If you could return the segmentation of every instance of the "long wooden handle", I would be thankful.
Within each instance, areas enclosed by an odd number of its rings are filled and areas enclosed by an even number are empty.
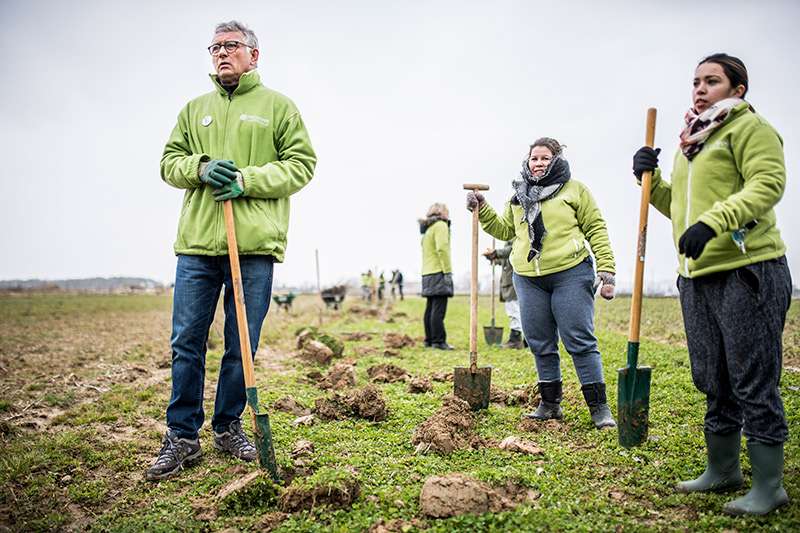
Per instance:
[[[477,324],[478,302],[478,238],[479,216],[477,207],[472,213],[472,245],[471,268],[470,315],[470,365],[472,373],[475,373],[477,368]]]
[[[224,215],[227,237],[235,304],[242,362],[244,372],[245,388],[251,388],[255,386],[255,379],[246,311],[237,244],[233,211],[232,200],[226,200],[223,204]]]
[[[641,195],[635,271],[631,308],[629,337],[629,341],[638,343],[640,335],[641,307],[643,288],[643,280],[646,249],[646,239],[648,220],[648,213],[650,200],[652,172],[648,171],[642,173],[641,186]],[[646,126],[645,145],[653,148],[654,142],[657,110],[650,107],[647,112]]]
[[[495,273],[495,261],[491,259],[492,271],[492,281],[491,304],[491,326],[494,327],[495,325],[496,314],[495,313],[495,292],[496,288]],[[492,249],[496,252],[496,241],[494,237],[492,240]]]

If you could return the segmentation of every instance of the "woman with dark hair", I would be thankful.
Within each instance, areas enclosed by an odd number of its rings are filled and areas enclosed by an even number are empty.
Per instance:
[[[471,192],[467,194],[467,209],[479,209],[479,219],[484,230],[501,241],[514,238],[510,258],[513,269],[513,284],[519,300],[523,333],[535,359],[541,400],[536,411],[524,416],[538,420],[561,419],[562,384],[558,346],[559,336],[573,360],[594,425],[599,429],[617,426],[607,403],[601,356],[594,333],[594,297],[597,286],[602,284],[601,295],[608,300],[614,297],[615,265],[604,219],[586,186],[572,179],[562,146],[554,139],[544,137],[534,142],[522,164],[521,178],[512,182],[513,194],[501,216],[485,202],[482,194]],[[588,247],[596,257],[597,269],[596,275]]]
[[[782,138],[744,99],[748,89],[748,73],[742,61],[726,54],[714,54],[700,61],[694,72],[692,102],[673,162],[670,183],[664,181],[658,163],[659,150],[643,146],[633,157],[633,172],[640,181],[643,171],[654,171],[651,186],[651,203],[672,221],[674,242],[679,254],[678,282],[693,381],[708,401],[704,427],[707,456],[707,470],[697,479],[678,483],[679,492],[732,491],[744,484],[739,460],[742,428],[747,439],[747,447],[752,467],[752,488],[746,495],[725,504],[724,511],[731,514],[765,514],[789,501],[782,484],[783,448],[788,432],[779,386],[782,363],[782,334],[791,296],[791,278],[773,208],[781,198],[786,183]]]
[[[444,322],[448,300],[454,293],[452,276],[450,244],[450,226],[449,211],[444,203],[435,203],[429,209],[425,218],[419,220],[422,243],[423,264],[422,269],[422,296],[426,298],[426,307],[424,315],[425,346],[443,350],[450,350],[454,349],[446,342],[446,332]]]

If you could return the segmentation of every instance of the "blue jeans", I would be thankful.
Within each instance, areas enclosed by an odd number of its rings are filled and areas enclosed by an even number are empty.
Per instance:
[[[587,260],[567,270],[539,277],[530,277],[513,274],[513,283],[519,300],[523,332],[535,358],[539,381],[561,381],[558,341],[560,336],[568,353],[572,356],[581,385],[604,382],[602,362],[594,332],[594,273],[591,260]]]
[[[225,286],[224,301],[225,324],[224,329],[225,348],[221,363],[212,426],[215,431],[223,432],[232,421],[239,419],[246,405],[246,401],[230,265],[228,256],[206,256],[178,255],[173,299],[172,350],[172,395],[166,414],[167,426],[181,438],[196,439],[204,420],[203,402],[206,349],[209,329],[213,321],[221,289]],[[262,325],[268,310],[271,297],[274,258],[270,256],[240,256],[240,264],[250,339],[253,358],[257,349]]]

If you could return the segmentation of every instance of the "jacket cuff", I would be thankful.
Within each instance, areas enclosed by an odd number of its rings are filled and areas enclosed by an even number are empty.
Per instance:
[[[706,212],[698,218],[696,222],[701,222],[705,224],[714,231],[716,238],[728,229],[723,227],[710,213]]]

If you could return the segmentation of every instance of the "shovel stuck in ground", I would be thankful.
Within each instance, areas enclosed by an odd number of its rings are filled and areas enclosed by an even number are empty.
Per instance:
[[[647,171],[642,173],[639,230],[633,291],[631,305],[629,340],[627,347],[627,367],[618,370],[618,436],[620,445],[627,449],[640,444],[646,440],[648,433],[649,403],[652,368],[638,366],[639,340],[647,226],[652,172]],[[651,107],[647,112],[646,135],[645,145],[653,147],[655,131],[656,109]]]
[[[257,390],[255,384],[255,379],[248,323],[247,319],[235,229],[232,201],[227,199],[223,205],[233,286],[238,332],[244,377],[247,403],[252,414],[254,437],[260,468],[267,470],[271,478],[276,482],[280,481],[276,464],[268,413],[259,413]]]
[[[491,379],[491,367],[477,367],[477,317],[478,303],[477,284],[478,262],[478,207],[472,211],[472,238],[470,312],[470,367],[454,367],[454,395],[468,402],[472,410],[487,409],[489,404]],[[489,189],[489,185],[473,184],[465,184],[462,188],[475,192]]]
[[[503,327],[496,327],[496,317],[495,308],[496,304],[495,299],[496,289],[495,266],[494,260],[492,260],[492,273],[491,296],[491,326],[484,326],[484,334],[487,345],[499,345],[502,343],[503,333]],[[492,250],[495,250],[495,239],[492,240]]]

